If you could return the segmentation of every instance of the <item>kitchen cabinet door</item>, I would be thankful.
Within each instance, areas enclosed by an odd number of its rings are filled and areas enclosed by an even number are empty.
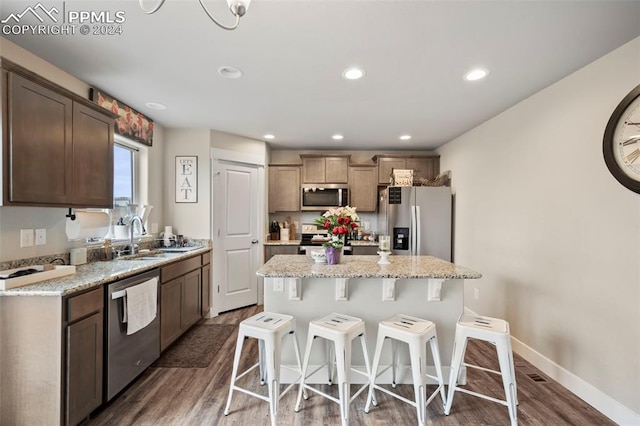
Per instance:
[[[161,351],[168,347],[182,332],[181,321],[182,289],[184,280],[184,276],[180,276],[174,280],[161,284],[161,305],[160,309],[161,317],[160,316],[161,324]]]
[[[348,157],[325,157],[325,178],[324,182],[329,183],[348,183]]]
[[[377,161],[378,161],[378,183],[382,185],[389,185],[390,183],[392,171],[394,169],[406,169],[406,158],[384,157],[379,157]]]
[[[351,247],[352,251],[352,255],[377,255],[378,249],[379,251],[378,246],[353,246]]]
[[[73,116],[73,205],[79,206],[113,208],[113,120],[96,111],[78,103],[74,103]]]
[[[185,275],[183,283],[182,292],[181,323],[181,329],[185,331],[201,318],[201,269],[198,269]]]
[[[373,212],[377,211],[378,187],[378,168],[373,164],[372,166],[353,166],[349,167],[349,179],[350,201],[350,205],[357,208],[357,213],[366,212]]]
[[[68,326],[66,330],[66,387],[66,425],[76,425],[89,416],[91,412],[101,405],[102,401],[103,375],[103,311],[99,312]]]
[[[72,113],[73,103],[71,99],[16,74],[4,72],[2,77],[8,77],[7,109],[4,114],[8,127],[4,135],[6,146],[4,153],[6,159],[3,165],[5,176],[8,181],[8,195],[5,186],[4,197],[5,203],[13,203],[17,205],[33,204],[42,205],[69,205],[71,201],[71,185],[73,176],[72,125]]]
[[[432,157],[426,157],[406,158],[406,168],[414,170],[414,184],[420,185],[421,183],[420,179],[433,179],[439,174],[439,157],[436,156]]]
[[[311,157],[309,158],[302,158],[302,173],[303,177],[302,179],[303,183],[324,183],[325,181],[326,165],[324,157]]]
[[[275,255],[297,255],[299,250],[299,245],[264,245],[265,257],[265,263]]]
[[[269,166],[269,213],[280,212],[299,212],[301,201],[300,166]]]
[[[210,308],[211,307],[210,300],[211,291],[210,286],[210,265],[208,264],[202,268],[202,305],[201,316],[205,316],[209,314]]]

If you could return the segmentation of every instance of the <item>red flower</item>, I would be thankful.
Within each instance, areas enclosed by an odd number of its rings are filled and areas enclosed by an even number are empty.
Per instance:
[[[352,222],[351,225],[352,229],[354,229],[358,228],[358,226],[357,222]]]
[[[344,224],[348,224],[347,225],[351,222],[351,219],[348,217],[344,218]]]
[[[333,229],[332,234],[337,235],[339,234],[339,227],[338,229],[337,227]]]
[[[324,227],[326,229],[328,229],[330,226],[330,222],[329,220],[325,220],[323,228]]]
[[[342,217],[338,217],[337,221],[338,223],[338,224],[342,225],[344,222],[344,218]]]

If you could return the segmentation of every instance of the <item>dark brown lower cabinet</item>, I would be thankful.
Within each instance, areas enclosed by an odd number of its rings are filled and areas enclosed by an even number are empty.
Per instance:
[[[378,250],[379,250],[378,246],[353,246],[351,247],[352,253],[352,255],[377,255]]]
[[[208,315],[211,306],[210,301],[210,263],[202,267],[202,316]]]
[[[88,417],[90,413],[101,405],[103,393],[103,292],[101,288],[68,300],[68,316],[70,321],[66,328],[65,403],[65,425],[76,425]],[[79,316],[83,319],[76,320]]]
[[[264,245],[264,261],[266,262],[270,259],[275,255],[281,255],[279,254],[288,255],[297,255],[299,251],[299,245]]]
[[[160,311],[160,328],[161,352],[165,349],[200,319],[208,311],[209,289],[209,264],[202,265],[209,253],[202,255],[197,255],[161,268]],[[205,312],[204,303],[205,296],[207,301],[207,306]],[[203,275],[205,268],[207,273]]]
[[[183,330],[187,329],[201,318],[201,268],[184,275],[183,292],[181,316],[181,323]]]
[[[184,282],[184,277],[180,277],[165,283],[161,283],[161,291],[160,295],[161,299],[161,350],[163,350],[171,343],[180,336],[182,332],[181,319],[182,289]]]

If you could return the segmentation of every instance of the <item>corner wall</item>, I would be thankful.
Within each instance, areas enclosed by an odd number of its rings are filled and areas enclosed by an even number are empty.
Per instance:
[[[452,169],[452,186],[456,194],[455,262],[483,273],[483,279],[465,284],[465,305],[479,314],[506,318],[510,323],[512,335],[521,345],[513,347],[581,397],[617,422],[623,424],[640,424],[640,196],[622,187],[609,172],[602,157],[602,136],[610,115],[624,96],[640,83],[640,42],[638,38],[518,104],[439,149],[442,170]],[[474,301],[473,288],[479,288],[480,298]]]

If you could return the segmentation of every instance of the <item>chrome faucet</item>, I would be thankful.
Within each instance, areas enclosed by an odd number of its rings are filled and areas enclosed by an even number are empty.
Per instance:
[[[136,253],[136,246],[134,243],[134,225],[137,220],[140,224],[141,232],[141,234],[144,234],[144,225],[141,218],[138,216],[133,216],[130,221],[130,235],[129,254],[132,255]]]

